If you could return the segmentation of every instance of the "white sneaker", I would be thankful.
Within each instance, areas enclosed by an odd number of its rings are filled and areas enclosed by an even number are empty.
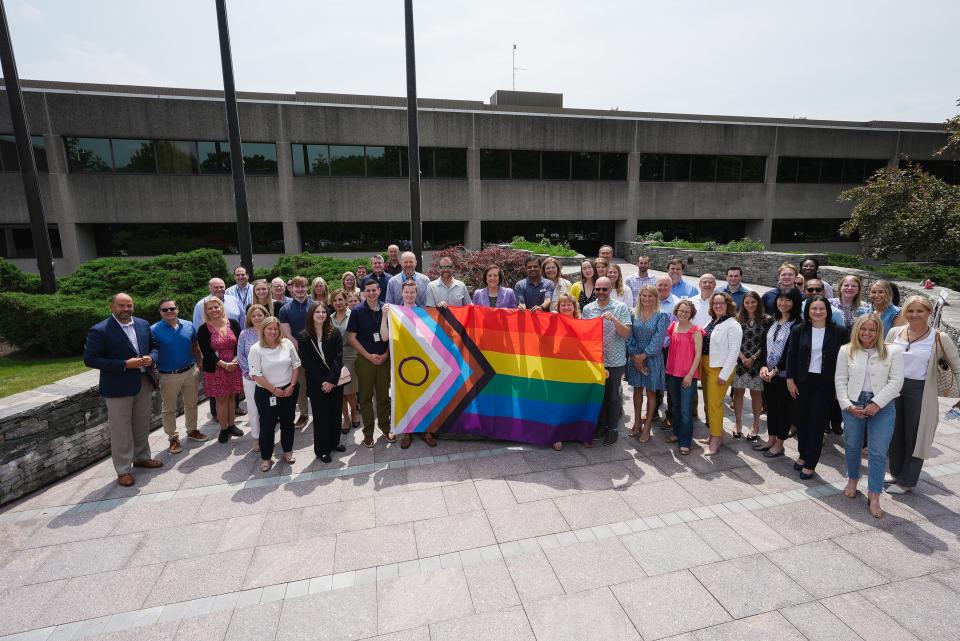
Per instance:
[[[891,474],[889,472],[885,473],[883,483],[887,484],[891,484],[896,482],[896,478]]]
[[[892,484],[886,488],[886,493],[894,495],[900,495],[905,494],[910,492],[912,488],[905,488],[897,484]]]

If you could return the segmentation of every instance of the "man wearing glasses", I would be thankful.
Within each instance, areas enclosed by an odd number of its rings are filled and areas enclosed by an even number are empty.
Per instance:
[[[197,339],[197,330],[193,323],[179,318],[177,304],[172,298],[161,301],[159,308],[162,319],[150,327],[157,344],[159,383],[162,405],[162,424],[169,441],[168,451],[173,455],[182,451],[176,424],[176,417],[178,398],[182,396],[186,427],[186,434],[189,439],[202,442],[209,439],[197,429],[198,405],[198,372],[196,366],[201,360]]]
[[[801,310],[801,316],[805,311],[808,301],[815,296],[825,296],[825,290],[824,283],[818,279],[810,279],[806,281],[804,291],[804,298]],[[837,308],[832,308],[831,321],[836,324],[842,327],[846,327],[844,317],[842,311]]]

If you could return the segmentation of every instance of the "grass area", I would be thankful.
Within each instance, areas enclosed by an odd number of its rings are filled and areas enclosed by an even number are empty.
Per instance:
[[[852,268],[876,272],[895,280],[907,281],[919,284],[926,278],[932,279],[938,287],[942,286],[955,290],[960,290],[960,266],[941,265],[930,263],[911,263],[899,262],[887,263],[876,266],[866,265],[860,256],[836,253],[827,253],[828,265]]]
[[[25,391],[81,373],[87,369],[79,357],[45,358],[31,356],[16,353],[0,358],[0,398]]]
[[[576,256],[577,252],[565,245],[555,245],[548,242],[544,241],[538,243],[529,241],[522,237],[515,237],[511,243],[511,247],[515,249],[530,251],[539,254],[547,254],[552,256],[571,257]]]

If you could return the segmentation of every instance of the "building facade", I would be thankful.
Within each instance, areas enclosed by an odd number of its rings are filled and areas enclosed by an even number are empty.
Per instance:
[[[463,241],[469,248],[522,236],[564,241],[589,254],[601,244],[633,239],[638,233],[660,230],[668,237],[725,241],[748,235],[775,249],[854,249],[857,243],[838,236],[836,229],[849,214],[849,205],[837,202],[837,195],[882,167],[914,160],[950,182],[960,182],[960,164],[932,155],[946,141],[942,123],[850,122],[565,109],[560,94],[497,91],[488,102],[420,99],[423,237],[427,250]],[[100,256],[142,256],[212,245],[236,253],[230,157],[221,91],[27,81],[22,83],[59,274],[67,273],[81,262]],[[310,93],[281,94],[239,93],[240,121],[255,251],[259,265],[279,254],[304,251],[361,254],[409,238],[405,102],[404,98]],[[0,254],[32,270],[32,245],[6,99],[0,100]]]

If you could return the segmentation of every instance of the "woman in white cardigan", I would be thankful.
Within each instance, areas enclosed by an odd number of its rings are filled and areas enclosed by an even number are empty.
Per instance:
[[[705,454],[711,456],[717,453],[723,441],[723,400],[729,388],[740,351],[743,333],[741,325],[736,320],[737,309],[733,298],[727,293],[716,292],[711,298],[709,314],[713,320],[704,329],[704,334],[700,376],[704,392],[707,423],[709,429],[708,450]]]
[[[865,431],[867,435],[868,459],[868,509],[875,518],[881,518],[884,514],[880,506],[880,495],[883,489],[883,479],[887,463],[887,454],[894,430],[896,407],[894,400],[899,395],[903,382],[903,354],[899,346],[886,346],[881,339],[883,320],[874,312],[858,317],[852,328],[850,343],[841,347],[837,359],[835,378],[836,396],[843,413],[845,448],[848,482],[843,494],[851,499],[855,497],[860,476],[861,452]]]

